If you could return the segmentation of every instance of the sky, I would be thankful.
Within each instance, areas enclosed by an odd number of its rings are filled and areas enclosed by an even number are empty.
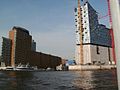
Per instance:
[[[1,47],[2,37],[2,36],[7,37],[8,37],[8,33],[12,28],[13,26],[17,26],[22,27],[28,30],[32,36],[32,38],[36,41],[37,45],[37,51],[45,53],[54,55],[59,56],[66,59],[74,59],[75,53],[75,23],[74,8],[77,7],[77,0],[0,0],[0,47]],[[106,0],[89,0],[90,3],[93,7],[99,14],[101,16],[103,16],[107,14],[107,4]],[[106,24],[108,28],[109,27],[108,20],[108,16],[107,18],[102,19],[101,18],[100,23]],[[0,54],[1,52],[1,48],[0,49]]]

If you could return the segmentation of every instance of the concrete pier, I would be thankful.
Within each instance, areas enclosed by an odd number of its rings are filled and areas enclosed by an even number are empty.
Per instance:
[[[100,70],[111,69],[116,68],[116,65],[71,65],[67,68],[70,70]]]

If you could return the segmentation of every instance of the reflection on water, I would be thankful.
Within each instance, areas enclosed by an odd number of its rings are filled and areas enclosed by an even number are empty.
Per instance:
[[[76,74],[78,77],[74,79],[74,84],[75,86],[86,90],[86,89],[89,90],[118,90],[117,83],[116,72],[117,71],[113,70],[108,71],[110,70],[107,70],[103,71],[86,71],[76,72]]]
[[[78,77],[76,78],[75,78],[74,82],[73,82],[75,86],[80,88],[81,87],[84,89],[89,89],[94,87],[94,85],[92,81],[93,81],[92,77],[92,73],[94,72],[88,71],[84,72],[86,71],[82,71],[80,72],[75,72]]]
[[[58,71],[60,72],[56,71],[38,72],[23,72],[5,71],[1,71],[0,74],[0,90],[118,90],[117,85],[116,75],[116,71],[114,70],[106,70],[104,71]]]
[[[26,82],[27,80],[32,79],[32,74],[31,73],[21,72],[6,71],[4,73],[3,71],[0,75],[0,90],[32,90],[30,89],[29,88],[28,86],[27,88]]]

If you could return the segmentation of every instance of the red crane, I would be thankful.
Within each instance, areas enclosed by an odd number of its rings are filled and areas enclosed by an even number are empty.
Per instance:
[[[112,44],[111,42],[112,46],[112,51],[113,59],[115,62],[116,65],[116,59],[115,50],[114,37],[112,24],[112,20],[110,6],[110,0],[107,0],[108,10],[108,14],[104,15],[106,16],[102,16],[98,17],[98,19],[102,19],[107,17],[108,15],[109,17],[110,29],[110,33]]]
[[[102,19],[108,17],[110,15],[108,14],[104,15],[106,16],[99,16],[98,19]]]
[[[113,59],[115,62],[116,65],[116,59],[115,50],[114,37],[112,24],[112,20],[110,6],[110,0],[107,0],[108,10],[108,14],[104,16],[97,18],[99,19],[104,18],[108,16],[109,16],[110,29],[110,33],[112,44],[111,42],[112,46],[112,51]],[[89,0],[80,0],[85,2]]]

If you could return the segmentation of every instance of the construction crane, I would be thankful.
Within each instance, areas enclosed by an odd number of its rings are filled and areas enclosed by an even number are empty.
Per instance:
[[[80,41],[80,64],[83,64],[83,58],[84,60],[83,53],[83,35],[82,37],[83,33],[83,29],[82,26],[83,28],[82,24],[82,20],[81,11],[80,0],[78,0],[78,31],[79,29],[80,39],[79,37]],[[115,62],[116,65],[116,59],[115,52],[114,39],[113,31],[112,26],[112,21],[110,9],[110,2],[111,1],[107,0],[108,6],[108,14],[104,16],[100,17],[99,18],[99,19],[104,18],[108,16],[109,16],[110,28],[110,33],[112,41],[112,52],[113,58]],[[82,1],[86,2],[89,0],[83,0]]]
[[[103,16],[99,16],[98,19],[102,19],[108,17],[110,15],[108,14],[107,14]]]
[[[107,14],[104,16],[98,17],[98,19],[101,19],[106,17],[109,16],[110,29],[111,41],[112,41],[111,46],[112,44],[112,51],[113,59],[116,65],[116,59],[115,50],[114,37],[112,24],[112,20],[110,6],[110,0],[107,0],[108,10],[108,14]]]
[[[98,19],[102,19],[108,17],[109,16],[110,29],[110,33],[112,44],[111,42],[112,46],[112,51],[113,59],[116,65],[116,59],[115,50],[114,37],[112,24],[112,20],[110,6],[110,0],[107,0],[108,10],[108,14],[107,14],[104,16],[98,17]]]
[[[83,33],[83,29],[82,26],[83,28],[82,24],[82,20],[81,11],[80,0],[78,0],[78,28],[80,36],[79,40],[80,38],[80,56],[79,54],[80,58],[80,64],[83,64],[83,35],[82,37]]]
[[[108,14],[104,15],[106,16],[102,16],[98,17],[98,19],[102,19],[108,17],[109,16],[110,29],[110,34],[112,43],[111,41],[112,48],[112,51],[113,59],[116,65],[116,59],[115,50],[114,37],[112,24],[112,20],[110,6],[110,0],[107,0],[108,10]]]

